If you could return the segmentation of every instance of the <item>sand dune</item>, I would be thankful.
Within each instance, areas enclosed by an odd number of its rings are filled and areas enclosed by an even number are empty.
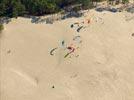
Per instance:
[[[134,33],[134,22],[133,15],[126,12],[111,13],[106,11],[101,13],[91,10],[84,16],[80,18],[72,18],[60,21],[58,21],[53,24],[47,24],[43,23],[39,24],[33,24],[30,19],[22,18],[14,19],[8,24],[4,25],[5,29],[2,34],[1,39],[1,100],[67,100],[134,100],[134,38],[132,34]],[[76,30],[83,25],[79,32]],[[72,23],[75,25],[71,28]],[[88,23],[89,18],[90,22]],[[76,24],[73,23],[80,23]]]

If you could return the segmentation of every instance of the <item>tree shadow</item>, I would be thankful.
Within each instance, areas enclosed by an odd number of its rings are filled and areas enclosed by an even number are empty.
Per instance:
[[[0,24],[9,24],[7,23],[11,22],[11,18],[7,17],[4,17],[0,18]]]
[[[53,24],[55,21],[64,20],[66,19],[75,17],[76,18],[82,17],[84,14],[82,12],[78,12],[72,11],[70,12],[66,12],[63,14],[53,14],[47,17],[44,16],[44,18],[39,16],[32,16],[30,17],[31,21],[31,23],[38,24],[44,23],[49,24]]]

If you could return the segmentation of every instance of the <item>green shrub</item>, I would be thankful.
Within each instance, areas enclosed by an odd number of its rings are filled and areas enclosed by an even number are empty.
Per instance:
[[[129,3],[129,0],[122,0],[122,1],[124,4]]]
[[[1,23],[0,26],[0,32],[3,32],[1,31],[5,28],[4,27]]]

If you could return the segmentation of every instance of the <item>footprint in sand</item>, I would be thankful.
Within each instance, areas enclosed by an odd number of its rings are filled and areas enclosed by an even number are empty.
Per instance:
[[[23,79],[29,83],[34,86],[37,86],[39,81],[38,80],[37,78],[29,76],[29,75],[24,72],[18,70],[12,69],[11,71],[17,75],[22,79]]]
[[[132,33],[132,37],[134,37],[134,33]]]
[[[98,52],[94,54],[94,58],[96,63],[99,64],[110,64],[112,62],[113,58],[113,53],[108,51],[101,51],[103,52]]]
[[[11,50],[9,50],[8,49],[7,54],[10,54],[11,52]]]
[[[2,69],[1,74],[1,90],[10,97],[15,96],[16,98],[20,98],[20,96],[29,94],[30,95],[34,94],[35,93],[37,89],[39,84],[38,79],[29,75],[23,71],[21,71],[18,69],[10,69],[4,68],[6,69]]]

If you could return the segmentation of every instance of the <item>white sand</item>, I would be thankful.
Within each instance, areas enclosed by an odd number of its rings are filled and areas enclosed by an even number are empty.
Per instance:
[[[134,100],[134,37],[131,36],[134,31],[134,19],[127,21],[124,19],[129,18],[134,16],[125,12],[119,13],[112,13],[108,12],[98,13],[93,10],[88,13],[86,17],[78,18],[67,19],[63,21],[58,21],[51,25],[47,24],[34,24],[30,22],[30,19],[23,18],[13,19],[9,24],[5,25],[5,29],[2,34],[1,41],[1,50],[0,54],[1,58],[1,93],[0,91],[1,100]],[[66,45],[73,43],[72,40],[75,35],[80,35],[82,40],[82,44],[76,44],[80,47],[75,52],[71,54],[71,58],[64,58],[66,51],[62,48],[61,43],[64,39]],[[84,29],[77,33],[75,28],[70,28],[70,25],[76,22],[80,22],[87,18],[91,18],[91,24]],[[59,48],[54,52],[54,56],[51,56],[49,52],[55,47]],[[102,18],[100,21],[99,17]],[[78,57],[74,57],[78,55]]]

